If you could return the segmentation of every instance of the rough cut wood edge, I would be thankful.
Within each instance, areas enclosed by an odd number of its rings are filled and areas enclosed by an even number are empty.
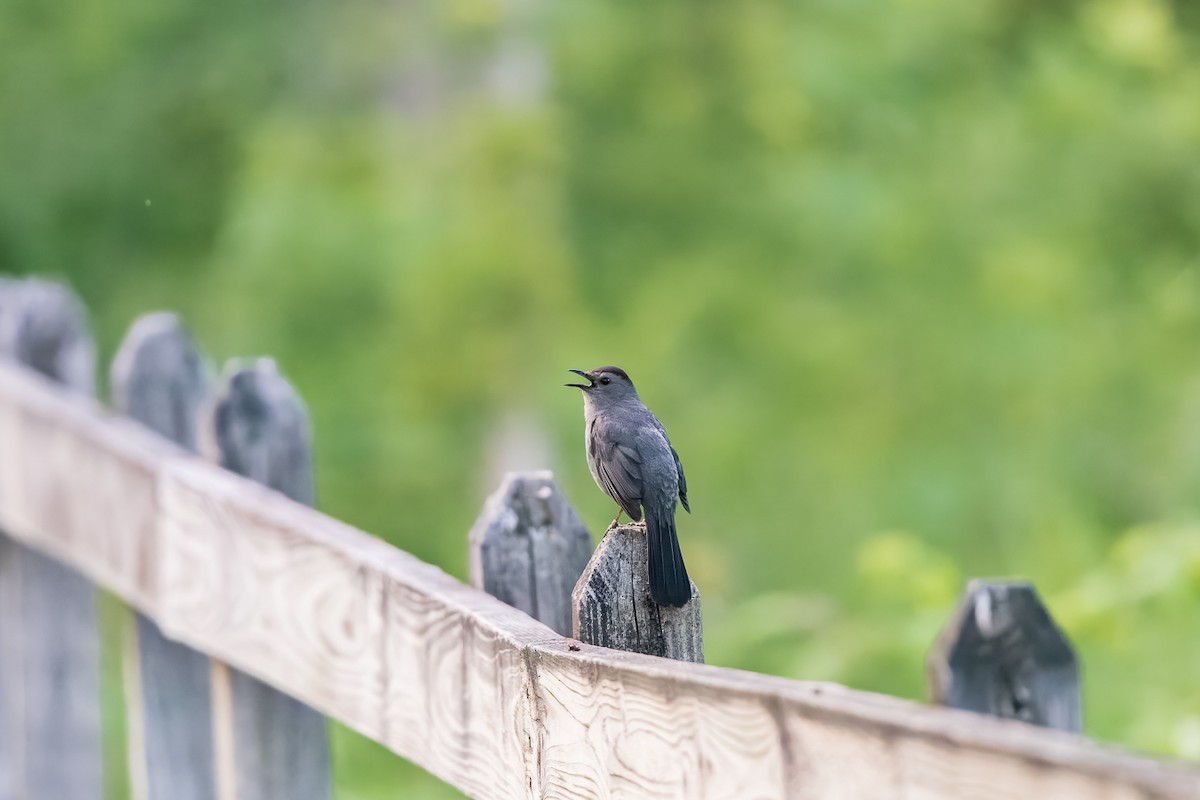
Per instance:
[[[68,398],[28,371],[0,365],[0,523],[32,546],[47,550],[128,597],[172,635],[280,688],[418,763],[475,798],[673,797],[802,798],[918,797],[936,799],[1200,798],[1200,769],[1144,758],[1060,732],[845,689],[607,650],[565,640],[527,616],[386,544],[279,495],[148,440],[80,399]],[[73,538],[75,513],[63,513],[25,494],[31,487],[88,507],[98,487],[117,486],[128,496],[89,527],[138,550],[158,540],[157,574],[177,576],[184,564],[203,569],[242,564],[244,547],[270,554],[278,569],[256,570],[252,587],[196,595],[200,583],[139,579],[136,559],[112,559],[105,548],[62,546]],[[329,574],[311,595],[334,602],[284,604],[296,561]],[[248,603],[261,601],[281,625],[222,628],[221,619],[245,620]],[[54,453],[87,452],[93,468],[116,474],[108,478],[69,468]]]
[[[660,606],[651,598],[645,525],[639,522],[608,529],[583,571],[572,594],[573,632],[575,638],[590,644],[703,664],[703,626],[700,594],[694,582],[690,582],[691,598],[682,608]]]
[[[931,647],[926,660],[928,696],[931,703],[1037,724],[1060,730],[1078,732],[1082,730],[1082,701],[1078,659],[1072,646],[1030,583],[978,579],[970,581],[951,617]]]
[[[470,580],[472,585],[541,621],[562,635],[570,635],[572,627],[572,593],[591,556],[593,548],[591,535],[554,481],[550,471],[508,472],[497,490],[485,500],[484,509],[468,534]]]

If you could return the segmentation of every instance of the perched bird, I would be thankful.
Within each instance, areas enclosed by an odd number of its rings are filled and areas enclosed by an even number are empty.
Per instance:
[[[628,375],[619,367],[607,366],[590,371],[568,370],[588,380],[587,384],[565,384],[583,391],[586,424],[585,439],[588,466],[595,481],[620,507],[610,528],[618,524],[622,511],[635,521],[644,517],[647,531],[651,598],[657,603],[666,606],[684,606],[691,597],[691,587],[678,542],[675,521],[676,496],[689,513],[686,482],[678,455],[670,443],[664,427],[642,402]]]

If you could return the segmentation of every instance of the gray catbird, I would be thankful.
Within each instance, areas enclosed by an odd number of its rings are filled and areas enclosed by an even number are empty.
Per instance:
[[[588,466],[595,481],[620,507],[614,526],[624,511],[634,521],[642,518],[644,508],[647,531],[651,598],[659,605],[682,606],[691,598],[691,587],[678,542],[675,524],[676,496],[689,513],[686,483],[679,457],[670,443],[663,426],[641,401],[628,375],[619,367],[607,366],[590,371],[568,370],[586,379],[589,384],[565,384],[583,390],[586,423],[585,437]]]

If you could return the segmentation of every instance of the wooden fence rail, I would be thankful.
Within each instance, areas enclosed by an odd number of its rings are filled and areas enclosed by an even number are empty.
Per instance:
[[[107,413],[86,395],[72,395],[29,369],[0,362],[0,528],[26,546],[56,559],[124,598],[169,637],[260,680],[402,754],[475,798],[750,798],[979,800],[1200,798],[1200,773],[1191,767],[1139,757],[1062,732],[855,691],[831,684],[800,682],[595,647],[563,637],[525,614],[396,549],[259,484],[203,461],[129,420]]]

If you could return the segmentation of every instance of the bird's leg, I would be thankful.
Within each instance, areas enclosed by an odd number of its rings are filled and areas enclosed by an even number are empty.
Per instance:
[[[618,506],[618,514],[610,525],[607,530],[610,530],[618,526],[619,520],[623,512],[623,508],[620,506]]]

